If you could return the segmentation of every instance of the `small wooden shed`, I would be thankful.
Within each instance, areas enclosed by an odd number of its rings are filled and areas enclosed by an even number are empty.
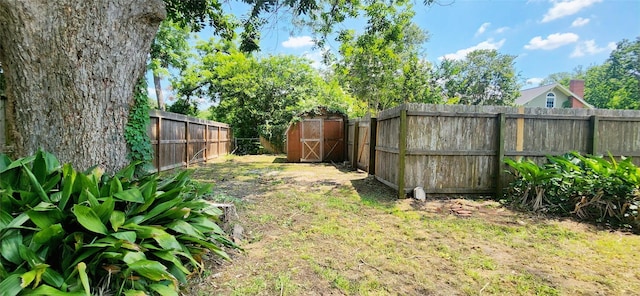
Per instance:
[[[345,131],[346,115],[339,112],[331,112],[324,108],[319,108],[317,111],[300,114],[301,121],[292,123],[286,131],[287,141],[286,145],[288,162],[329,162],[327,161],[342,162],[345,158]]]

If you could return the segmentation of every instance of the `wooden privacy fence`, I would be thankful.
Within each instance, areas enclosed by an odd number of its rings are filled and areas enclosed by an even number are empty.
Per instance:
[[[545,155],[559,155],[572,151],[597,155],[610,153],[614,156],[632,156],[636,164],[640,164],[640,112],[627,110],[521,108],[512,107],[406,104],[392,109],[381,111],[376,121],[377,129],[375,133],[375,152],[369,161],[375,164],[375,178],[397,190],[400,198],[415,187],[423,187],[427,194],[469,194],[492,195],[501,192],[507,175],[503,161],[505,157],[527,157],[539,163],[546,161]],[[353,143],[353,139],[359,139],[367,120],[350,120],[349,125],[350,160],[356,159],[361,169],[361,152],[354,152],[351,147],[366,147],[366,139],[359,143]]]
[[[347,158],[354,169],[360,169],[365,171],[372,175],[375,174],[375,161],[375,153],[376,133],[377,123],[376,118],[370,116],[370,114],[363,118],[349,120],[347,124]],[[371,143],[375,143],[372,146]]]
[[[153,164],[157,170],[162,171],[183,166],[188,166],[192,163],[205,161],[222,155],[229,154],[231,149],[231,129],[227,124],[195,118],[173,113],[156,110],[150,110],[150,123],[148,131],[153,148],[154,154]]]

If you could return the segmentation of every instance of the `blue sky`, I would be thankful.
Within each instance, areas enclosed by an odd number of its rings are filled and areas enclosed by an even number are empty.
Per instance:
[[[571,72],[578,66],[600,65],[606,60],[616,43],[626,38],[632,40],[640,35],[640,0],[435,0],[439,3],[427,7],[421,4],[423,0],[416,0],[414,21],[422,28],[429,32],[430,38],[424,45],[426,59],[435,64],[445,57],[451,59],[463,58],[466,53],[474,49],[497,49],[500,53],[518,56],[515,61],[516,71],[520,74],[524,88],[533,87],[550,74],[560,72]],[[285,15],[279,22],[272,22],[263,31],[260,45],[263,55],[283,53],[309,57],[319,67],[321,52],[313,47],[313,38],[302,30],[295,30]],[[363,31],[364,22],[355,20],[341,25],[337,29],[347,28]],[[229,4],[230,12],[246,11],[246,7],[239,4]],[[201,40],[211,38],[211,30],[205,30],[198,34]],[[153,81],[149,76],[149,94],[154,98]],[[328,43],[329,49],[337,53],[338,43]],[[207,101],[201,101],[203,108],[209,105]],[[166,81],[164,87],[169,87]]]
[[[498,0],[437,0],[438,4],[426,7],[418,0],[415,7],[416,13],[414,20],[419,26],[429,32],[431,38],[424,46],[426,58],[435,64],[444,57],[451,59],[463,58],[466,53],[474,49],[495,49],[504,54],[518,55],[515,66],[522,78],[523,82],[528,82],[530,86],[537,85],[542,78],[557,72],[570,72],[577,66],[587,67],[591,65],[603,63],[617,43],[623,39],[634,39],[640,35],[640,0]],[[320,53],[312,49],[312,37],[301,33],[291,36],[287,25],[281,23],[264,32],[261,46],[265,54],[281,53],[304,55],[312,59],[319,59]],[[332,50],[337,50],[337,44],[329,44]],[[353,27],[357,32],[363,28]]]

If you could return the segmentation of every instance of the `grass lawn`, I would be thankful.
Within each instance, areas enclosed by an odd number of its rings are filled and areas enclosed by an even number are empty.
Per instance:
[[[245,252],[233,252],[233,261],[209,265],[209,270],[193,278],[187,295],[619,295],[640,295],[640,236],[619,232],[612,232],[570,220],[558,220],[512,211],[493,201],[456,199],[429,199],[425,202],[395,199],[395,192],[361,172],[353,172],[331,164],[290,164],[282,162],[282,156],[247,156],[226,158],[195,168],[194,179],[215,184],[216,199],[235,202],[239,218],[232,223],[240,224],[245,230],[241,245]],[[458,217],[452,210],[460,208],[471,211],[471,217]]]

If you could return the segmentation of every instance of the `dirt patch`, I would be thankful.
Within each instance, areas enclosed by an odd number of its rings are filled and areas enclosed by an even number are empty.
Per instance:
[[[640,290],[640,271],[637,267],[640,239],[636,236],[600,231],[590,226],[570,221],[552,220],[511,211],[494,201],[456,198],[430,198],[425,203],[409,199],[397,200],[395,192],[364,173],[355,171],[333,164],[283,164],[274,156],[246,156],[220,160],[195,169],[194,179],[215,184],[216,195],[237,203],[238,222],[244,229],[243,252],[232,252],[233,262],[210,262],[208,270],[192,280],[193,284],[184,292],[188,295],[467,295],[490,294],[517,295],[632,295]]]

